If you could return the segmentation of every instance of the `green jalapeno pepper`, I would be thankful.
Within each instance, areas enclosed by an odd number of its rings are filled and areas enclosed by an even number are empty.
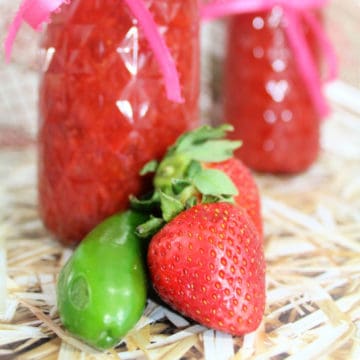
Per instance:
[[[142,314],[146,303],[147,293],[146,295],[147,286],[143,252],[141,241],[135,234],[135,228],[148,219],[145,215],[130,210],[106,219],[85,237],[61,271],[57,286],[57,299],[60,318],[65,328],[71,333],[94,347],[101,349],[106,349],[116,345],[137,322]]]

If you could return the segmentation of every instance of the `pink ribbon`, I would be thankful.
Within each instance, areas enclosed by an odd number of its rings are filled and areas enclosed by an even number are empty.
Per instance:
[[[276,6],[282,6],[286,23],[285,30],[290,44],[295,54],[295,58],[298,67],[302,75],[306,86],[310,94],[315,107],[321,117],[326,116],[329,112],[329,107],[322,92],[322,85],[318,69],[310,48],[302,28],[301,21],[302,19],[306,22],[316,38],[325,58],[328,69],[328,73],[325,81],[330,81],[336,78],[337,74],[337,58],[330,41],[324,31],[322,26],[311,11],[325,6],[328,2],[327,0],[215,0],[203,6],[201,12],[201,17],[206,20],[224,16],[242,13],[248,13],[269,10]]]
[[[152,15],[141,0],[123,0],[129,8],[138,21],[141,27],[158,63],[164,79],[167,98],[172,101],[179,103],[184,102],[181,93],[179,77],[175,63],[166,44],[157,27]],[[40,30],[42,24],[48,22],[52,13],[60,8],[61,5],[65,3],[69,4],[72,0],[24,0],[20,6],[18,11],[10,27],[4,44],[6,57],[7,62],[10,60],[11,52],[14,41],[17,34],[23,21],[27,22],[30,26],[36,30]]]

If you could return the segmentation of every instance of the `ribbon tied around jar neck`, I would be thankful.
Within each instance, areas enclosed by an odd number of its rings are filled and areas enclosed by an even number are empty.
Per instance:
[[[185,102],[181,95],[181,90],[179,76],[173,59],[163,37],[160,33],[151,13],[142,0],[118,0],[124,2],[137,20],[150,46],[159,65],[164,81],[167,98],[171,101],[179,103]],[[70,4],[72,0],[23,0],[11,24],[4,44],[6,60],[9,62],[14,41],[22,23],[26,21],[34,30],[41,31],[41,25],[50,21],[51,14],[59,10],[63,4]]]
[[[303,30],[302,21],[304,21],[314,35],[324,56],[327,66],[327,75],[324,81],[327,82],[334,80],[337,76],[337,57],[330,41],[322,26],[313,11],[323,8],[328,2],[328,0],[213,0],[204,4],[201,10],[201,17],[204,21],[231,15],[264,11],[269,11],[275,7],[279,7],[283,13],[284,30],[294,55],[295,61],[302,76],[306,87],[311,96],[314,105],[321,117],[325,117],[329,112],[329,107],[325,98],[322,92],[322,81],[313,55]]]

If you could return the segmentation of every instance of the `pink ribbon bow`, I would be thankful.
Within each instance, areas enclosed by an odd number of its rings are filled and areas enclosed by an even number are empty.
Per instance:
[[[326,5],[328,0],[215,0],[202,7],[201,13],[201,17],[206,20],[229,15],[271,10],[274,6],[281,6],[284,12],[284,16],[286,20],[285,30],[290,44],[295,54],[295,58],[298,67],[302,75],[315,107],[321,116],[326,116],[329,112],[329,108],[322,92],[322,84],[318,70],[310,48],[303,31],[300,19],[304,19],[314,34],[325,57],[328,68],[328,74],[325,81],[330,81],[337,77],[337,59],[333,48],[321,25],[311,10],[318,9]]]
[[[175,102],[182,103],[184,100],[181,95],[179,76],[173,59],[167,46],[157,27],[151,14],[144,4],[142,0],[123,0],[137,19],[157,60],[164,79],[166,92],[168,99]],[[18,11],[10,27],[4,44],[6,57],[6,60],[9,61],[13,43],[23,21],[27,22],[30,26],[36,30],[40,30],[42,24],[49,21],[52,13],[60,8],[61,5],[65,3],[69,4],[72,0],[24,0],[20,6]]]

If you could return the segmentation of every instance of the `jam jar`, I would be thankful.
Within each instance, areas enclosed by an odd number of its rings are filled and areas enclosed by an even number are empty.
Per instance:
[[[42,71],[39,90],[39,135],[38,184],[40,213],[45,225],[55,237],[65,244],[75,244],[98,223],[108,216],[127,207],[130,193],[137,195],[146,189],[146,181],[139,176],[139,171],[148,160],[161,157],[169,146],[182,133],[196,126],[198,122],[199,68],[199,9],[197,0],[144,0],[174,60],[179,76],[184,103],[176,103],[167,98],[159,65],[136,19],[124,2],[117,0],[73,0],[53,16],[42,38]]]
[[[258,171],[276,173],[297,173],[305,170],[314,162],[318,155],[319,149],[321,118],[304,83],[304,79],[296,63],[295,55],[286,35],[284,13],[281,7],[276,6],[271,10],[240,14],[230,17],[227,30],[228,35],[224,69],[223,108],[225,121],[234,125],[235,129],[232,137],[242,139],[243,145],[237,152],[237,156],[253,169]],[[302,21],[303,30],[317,66],[320,67],[320,58],[315,37],[306,23]]]

